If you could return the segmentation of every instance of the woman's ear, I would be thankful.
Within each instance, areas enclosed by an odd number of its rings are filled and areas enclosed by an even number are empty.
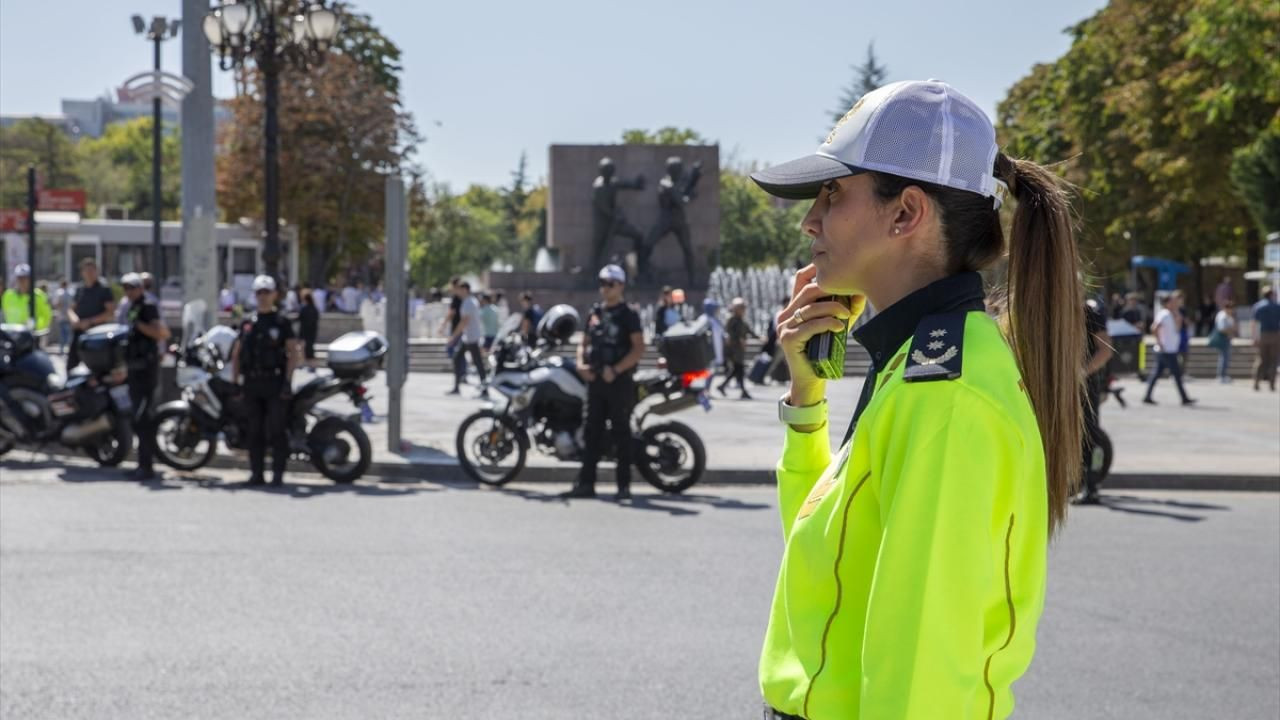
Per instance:
[[[892,220],[891,233],[896,236],[906,235],[918,230],[927,219],[931,211],[930,201],[927,195],[917,186],[912,185],[904,189],[897,201]]]

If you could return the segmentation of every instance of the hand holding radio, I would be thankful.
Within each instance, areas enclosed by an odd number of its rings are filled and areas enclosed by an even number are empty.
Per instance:
[[[849,326],[866,304],[863,296],[834,297],[815,284],[816,266],[810,265],[797,272],[791,302],[777,315],[779,346],[784,354],[791,373],[790,404],[798,407],[819,403],[825,397],[825,380],[839,378],[843,372],[844,346]]]

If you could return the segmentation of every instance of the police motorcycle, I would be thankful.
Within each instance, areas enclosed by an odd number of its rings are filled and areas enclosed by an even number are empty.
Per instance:
[[[322,475],[337,483],[350,483],[363,476],[370,464],[372,456],[370,440],[359,422],[359,414],[342,414],[318,406],[322,401],[345,394],[359,410],[365,410],[370,397],[364,383],[375,376],[388,349],[385,339],[377,333],[368,331],[346,333],[328,345],[328,364],[331,374],[318,375],[293,391],[286,414],[288,441],[292,458],[311,462]],[[157,456],[164,463],[183,471],[197,470],[210,462],[216,451],[219,437],[233,450],[248,450],[248,419],[239,386],[232,380],[231,350],[238,336],[230,327],[217,326],[205,332],[195,333],[178,354],[177,381],[182,398],[159,407],[156,414]]]
[[[514,479],[524,467],[531,446],[564,462],[580,461],[584,452],[584,425],[588,388],[577,372],[574,360],[554,354],[558,347],[567,344],[581,322],[577,311],[569,305],[558,305],[548,310],[537,326],[538,345],[530,348],[516,331],[520,317],[515,315],[503,329],[489,359],[494,369],[488,390],[500,397],[462,421],[456,435],[456,454],[467,476],[485,485],[500,486]],[[664,493],[680,493],[697,483],[706,469],[706,452],[700,437],[687,425],[672,421],[645,426],[650,416],[665,416],[700,404],[710,410],[707,388],[711,378],[709,349],[688,367],[669,367],[635,372],[636,405],[632,415],[633,461],[639,473],[650,484]],[[606,435],[605,461],[616,458],[611,435]]]
[[[72,369],[66,381],[56,372],[48,355],[38,347],[35,336],[25,325],[0,325],[0,456],[19,445],[36,448],[51,442],[81,450],[103,467],[117,467],[128,455],[133,445],[132,408],[128,389],[125,352],[129,330],[125,325],[109,324],[97,326],[83,333],[76,341],[82,364]]]

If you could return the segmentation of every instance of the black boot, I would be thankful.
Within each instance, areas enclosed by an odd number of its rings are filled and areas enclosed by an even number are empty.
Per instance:
[[[594,487],[592,486],[579,483],[574,485],[574,487],[568,492],[561,494],[561,498],[583,498],[581,499],[596,498],[596,493]]]
[[[626,501],[632,499],[629,483],[625,484],[619,484],[616,496],[617,501]]]

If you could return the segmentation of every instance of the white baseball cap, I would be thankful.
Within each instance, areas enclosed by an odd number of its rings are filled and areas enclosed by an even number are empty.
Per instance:
[[[599,272],[598,279],[626,284],[626,275],[624,270],[620,266],[613,264],[604,266]]]
[[[13,277],[16,278],[30,277],[31,273],[31,269],[29,265],[25,263],[21,263],[16,265],[13,271]]]
[[[753,173],[752,178],[768,193],[787,199],[811,199],[817,197],[824,183],[837,178],[874,171],[973,192],[992,198],[994,208],[1000,207],[999,183],[994,176],[993,167],[998,150],[993,124],[976,103],[942,81],[930,80],[894,82],[867,93],[844,115],[814,154]]]
[[[143,284],[141,275],[139,273],[131,272],[124,275],[121,279],[121,285],[127,287],[131,286],[134,287],[141,287]]]
[[[268,275],[259,275],[255,277],[252,285],[252,289],[255,293],[261,290],[266,290],[275,291],[276,289],[275,279]]]

